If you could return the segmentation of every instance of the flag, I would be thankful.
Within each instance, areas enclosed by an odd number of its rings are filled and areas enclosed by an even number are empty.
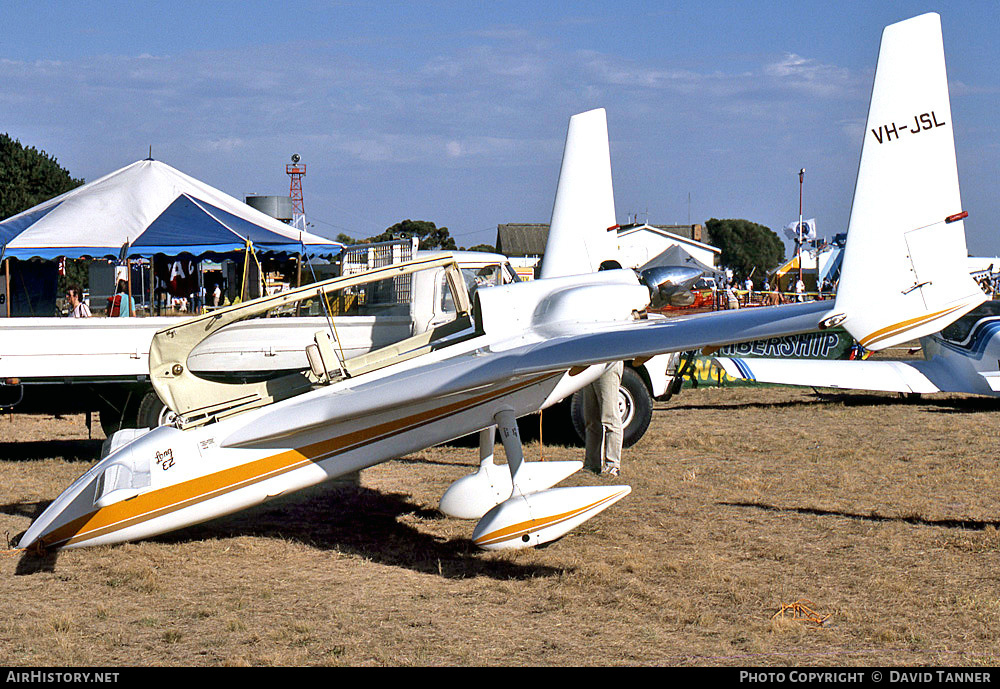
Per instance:
[[[814,217],[813,219],[806,219],[802,220],[801,237],[804,240],[815,239],[817,235],[816,232],[816,221]],[[785,226],[784,231],[791,238],[796,240],[799,236],[799,222],[796,220]]]

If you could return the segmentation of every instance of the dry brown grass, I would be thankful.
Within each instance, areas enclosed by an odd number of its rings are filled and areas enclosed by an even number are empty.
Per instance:
[[[142,543],[67,551],[41,560],[18,554],[1,558],[5,610],[0,619],[0,665],[890,665],[994,665],[1000,662],[1000,545],[995,401],[955,396],[912,402],[881,394],[816,394],[787,388],[695,389],[656,409],[649,434],[625,455],[625,480],[634,487],[630,497],[548,548],[504,554],[478,552],[468,540],[473,524],[442,518],[435,507],[447,484],[473,469],[477,451],[467,447],[439,447],[364,471],[359,485],[326,486],[232,517]],[[100,440],[89,441],[81,421],[4,416],[0,419],[1,529],[11,537],[95,458]],[[773,616],[783,604],[804,598],[830,620],[820,628]],[[545,446],[545,459],[581,458],[580,449]],[[581,472],[566,483],[592,484],[603,480]],[[535,459],[542,449],[533,443],[525,453]]]

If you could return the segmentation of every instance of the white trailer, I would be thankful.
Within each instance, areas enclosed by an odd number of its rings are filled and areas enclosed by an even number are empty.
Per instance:
[[[92,319],[20,318],[5,320],[0,341],[0,407],[11,407],[20,412],[61,414],[98,412],[103,431],[108,435],[123,428],[147,428],[165,423],[168,413],[149,382],[149,348],[154,334],[184,319],[176,317]],[[285,315],[235,323],[212,336],[190,354],[190,370],[210,379],[254,379],[309,367],[305,351],[319,329],[327,328],[348,358],[400,339],[399,332],[414,327],[414,322],[430,323],[447,318],[452,306],[443,295],[443,272],[432,282],[412,285],[413,299],[408,313],[392,307],[369,309],[369,315],[336,316],[328,320],[324,315]],[[671,396],[678,354],[657,356],[642,362],[626,361],[620,397],[626,447],[641,439],[650,423],[653,399],[664,400]],[[519,280],[504,255],[473,252],[454,252],[471,291]],[[582,396],[578,393],[545,414],[562,428],[572,427],[583,438]],[[314,312],[322,314],[322,305],[316,303]]]

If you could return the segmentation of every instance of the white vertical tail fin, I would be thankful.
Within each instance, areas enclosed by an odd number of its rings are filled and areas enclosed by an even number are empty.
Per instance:
[[[931,12],[887,27],[883,32],[849,226],[843,269],[834,313],[846,316],[842,323],[861,344],[870,349],[880,349],[937,331],[986,299],[969,273],[940,18]]]
[[[540,274],[542,278],[559,277],[597,271],[602,261],[618,258],[617,233],[608,229],[616,224],[606,113],[604,109],[596,109],[572,116],[569,125],[545,253]]]

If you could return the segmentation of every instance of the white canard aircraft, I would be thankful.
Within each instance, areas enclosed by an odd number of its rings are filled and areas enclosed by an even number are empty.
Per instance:
[[[150,376],[162,400],[177,415],[174,424],[112,438],[112,451],[56,498],[19,539],[18,547],[46,549],[113,543],[153,536],[247,508],[273,498],[477,431],[481,439],[481,469],[453,483],[442,500],[442,511],[453,516],[479,519],[471,538],[486,549],[521,548],[553,541],[630,493],[629,486],[551,487],[582,467],[582,462],[528,462],[523,457],[515,419],[548,406],[595,380],[610,362],[814,330],[839,324],[875,349],[939,330],[983,301],[983,295],[962,265],[966,255],[963,224],[952,219],[960,210],[939,18],[927,14],[885,29],[868,126],[881,130],[881,141],[866,136],[857,186],[841,289],[836,300],[663,319],[646,318],[645,309],[659,286],[642,284],[633,270],[595,271],[614,249],[606,229],[615,225],[606,116],[602,109],[571,117],[559,180],[543,280],[478,290],[471,300],[458,270],[448,259],[428,258],[314,285],[201,316],[157,333],[150,351]],[[414,301],[408,337],[347,358],[337,351],[336,332],[319,331],[307,351],[310,369],[269,379],[224,382],[192,376],[186,358],[198,344],[228,324],[302,299],[320,299],[332,315],[400,308],[389,296],[419,288],[422,273],[445,268],[434,299],[452,300],[453,319],[429,323]],[[498,431],[506,453],[507,468],[492,462],[493,438]],[[874,255],[884,278],[875,290],[868,285]],[[909,119],[918,129],[900,135]]]

